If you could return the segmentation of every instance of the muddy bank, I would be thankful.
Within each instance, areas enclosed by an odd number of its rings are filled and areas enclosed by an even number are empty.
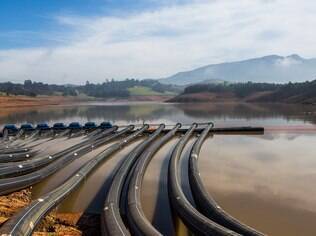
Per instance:
[[[8,195],[2,196],[0,196],[0,226],[4,223],[17,212],[21,209],[31,203],[31,193],[30,189],[25,189]]]
[[[0,96],[0,106],[3,108],[9,108],[30,107],[36,106],[53,105],[58,105],[77,102],[80,101],[85,101],[88,99],[83,99],[75,97],[54,96],[40,96],[36,97],[18,96]]]
[[[36,229],[33,235],[37,236],[48,235],[50,236],[55,235],[65,235],[76,236],[85,235],[89,236],[100,235],[100,217],[98,214],[68,213],[57,213],[53,212],[47,216],[42,221]]]
[[[53,107],[65,105],[78,105],[87,104],[91,102],[98,102],[117,103],[144,102],[163,102],[167,100],[172,98],[172,96],[132,96],[128,98],[117,98],[105,99],[86,97],[74,97],[52,96],[40,96],[36,97],[18,96],[0,96],[0,106],[1,108],[0,113],[0,117],[3,117],[18,113],[22,113],[34,109],[46,109],[49,107]]]
[[[38,226],[33,234],[37,236],[51,235],[68,235],[72,236],[87,235],[100,235],[100,216],[97,214],[75,213],[57,213],[54,211],[47,215]],[[32,195],[30,189],[26,189],[10,194],[4,196],[0,196],[0,227],[16,213],[24,207],[31,203]]]
[[[167,96],[169,95],[163,96],[154,95],[152,96],[131,96],[127,98],[114,98],[106,99],[87,97],[55,96],[39,96],[35,97],[21,96],[0,96],[0,107],[5,108],[18,108],[27,107],[55,105],[62,105],[75,103],[82,102],[96,101],[113,102],[127,102],[142,101],[146,102],[147,101],[151,102],[156,101],[158,102],[165,101],[172,98],[174,96]]]

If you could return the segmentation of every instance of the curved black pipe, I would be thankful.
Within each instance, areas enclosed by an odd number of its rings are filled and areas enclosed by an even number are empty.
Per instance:
[[[38,130],[37,129],[29,132],[25,132],[25,134],[22,139],[15,137],[14,138],[9,140],[5,143],[1,145],[0,146],[0,154],[2,150],[13,150],[18,148],[22,148],[22,149],[26,146],[31,144],[35,141],[42,139],[44,143],[45,142],[61,137],[68,135],[70,138],[71,134],[71,130],[69,129],[62,131],[59,132],[55,130],[50,130],[46,131]],[[41,142],[29,147],[34,147],[39,145],[43,142]]]
[[[133,165],[144,150],[157,138],[166,125],[162,124],[156,130],[153,134],[131,151],[125,158],[123,162],[118,170],[115,174],[108,192],[102,213],[101,227],[102,231],[102,235],[123,235],[127,236],[131,234],[127,228],[126,228],[120,213],[120,201],[124,184],[126,181],[128,174],[131,170]]]
[[[149,127],[148,125],[144,125],[144,126],[119,142],[114,144],[107,148],[85,164],[84,166],[65,182],[57,188],[46,194],[45,194],[38,199],[34,201],[20,212],[14,216],[0,228],[0,235],[5,235],[26,236],[31,235],[34,230],[36,226],[40,221],[49,211],[55,207],[81,183],[99,164],[112,155],[127,145],[133,140],[135,139]]]
[[[196,141],[192,147],[190,154],[189,161],[189,177],[190,185],[195,202],[198,210],[204,215],[215,222],[240,234],[247,236],[262,236],[265,235],[248,226],[240,222],[224,211],[208,193],[204,186],[200,176],[198,165],[198,160],[200,151],[203,143],[207,137],[208,134],[213,125],[208,125],[204,130]]]
[[[66,149],[52,155],[48,155],[35,158],[31,159],[32,160],[23,161],[12,163],[8,163],[4,165],[0,163],[0,178],[11,176],[19,176],[32,171],[38,169],[55,161],[59,158],[70,153],[82,148],[87,147],[85,148],[90,148],[93,143],[108,135],[117,130],[117,126],[112,128],[108,129],[98,135],[90,137],[90,138],[83,141]]]
[[[14,140],[9,140],[9,139],[2,143],[0,147],[2,148],[0,149],[7,149],[23,147],[31,143],[35,140],[41,138],[40,135],[40,130],[35,130],[32,134],[24,139],[23,141],[17,144],[15,143],[21,140],[12,139]]]
[[[199,235],[210,235],[219,236],[226,235],[231,236],[240,235],[214,222],[203,215],[197,210],[193,207],[186,197],[181,187],[181,177],[179,171],[179,161],[183,150],[185,146],[189,140],[192,134],[197,127],[197,124],[193,124],[189,130],[186,133],[180,140],[173,150],[169,164],[168,182],[169,196],[171,204],[173,209],[182,220],[185,224],[194,234]]]
[[[146,217],[142,209],[141,200],[141,195],[143,178],[145,174],[147,167],[155,153],[167,142],[175,135],[177,131],[181,126],[181,124],[177,124],[174,128],[161,138],[153,143],[148,149],[146,149],[139,159],[135,168],[129,184],[128,193],[128,206],[127,217],[131,231],[132,231],[133,235],[161,235],[161,233],[156,230]]]
[[[0,154],[0,163],[17,162],[24,160],[26,160],[31,158],[38,152],[34,151],[29,151],[25,153],[22,152],[14,153]]]
[[[79,151],[72,152],[60,158],[49,165],[48,165],[43,168],[28,174],[12,178],[0,179],[0,195],[9,193],[29,186],[39,182],[43,179],[52,174],[56,172],[61,168],[65,167],[65,165],[95,149],[95,148],[103,145],[108,142],[113,140],[120,136],[121,136],[134,129],[134,125],[131,125],[126,128],[110,136],[108,136],[100,140],[96,143],[92,145],[88,145],[78,150]]]
[[[0,149],[0,154],[7,154],[18,153],[22,153],[22,152],[24,153],[30,151],[30,149],[28,148],[14,148],[10,149],[6,148],[8,149]]]

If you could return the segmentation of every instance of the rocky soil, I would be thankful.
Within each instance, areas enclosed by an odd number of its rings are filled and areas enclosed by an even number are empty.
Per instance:
[[[65,235],[74,236],[87,235],[89,236],[100,235],[100,216],[97,214],[75,213],[60,213],[53,211],[39,224],[36,230],[32,235],[39,236],[67,236]],[[31,203],[32,198],[31,189],[25,189],[20,191],[9,194],[4,196],[0,196],[0,227],[7,221],[16,213],[21,209]]]

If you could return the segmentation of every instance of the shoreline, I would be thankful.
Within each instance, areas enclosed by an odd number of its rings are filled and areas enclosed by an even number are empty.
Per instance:
[[[18,96],[0,96],[0,107],[3,108],[9,109],[16,108],[32,107],[41,106],[46,106],[57,105],[68,104],[86,101],[92,101],[92,99],[90,98],[67,97],[59,96],[40,96],[36,97]]]
[[[200,93],[192,93],[180,94],[166,101],[166,103],[188,104],[201,103],[219,103],[250,104],[285,104],[308,105],[316,105],[316,99],[306,100],[284,99],[274,100],[264,99],[271,93],[263,92],[254,94],[244,97],[238,97],[231,93],[218,93],[202,92]]]
[[[36,228],[33,234],[37,236],[56,235],[69,235],[73,236],[86,235],[99,235],[100,231],[100,215],[80,212],[76,213],[59,213],[53,210],[44,218]],[[11,217],[30,204],[32,200],[32,195],[31,188],[27,188],[7,195],[0,196],[0,227],[8,221]]]
[[[134,102],[164,102],[172,98],[172,96],[133,96],[126,98],[116,98],[104,99],[88,97],[68,97],[58,96],[39,96],[35,97],[19,96],[0,96],[0,107],[3,109],[26,108],[32,107],[49,106],[67,105],[72,104],[76,104],[88,102],[106,102],[111,103]]]

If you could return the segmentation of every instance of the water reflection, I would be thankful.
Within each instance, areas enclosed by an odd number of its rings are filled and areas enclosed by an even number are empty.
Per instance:
[[[93,104],[82,104],[67,106],[57,106],[42,108],[32,108],[29,110],[22,109],[8,110],[2,110],[0,114],[0,124],[9,123],[14,123],[19,124],[25,122],[35,123],[42,122],[47,122],[51,123],[59,121],[69,122],[75,120],[83,122],[90,120],[99,122],[105,120],[120,123],[136,123],[144,121],[151,122],[167,122],[171,123],[180,122],[189,123],[195,121],[214,121],[218,126],[225,125],[278,125],[291,124],[295,125],[306,124],[316,124],[316,106],[269,104],[174,104],[152,103],[122,104],[92,103]]]
[[[307,133],[306,129],[302,132],[267,132],[263,135],[253,136],[230,136],[216,135],[205,142],[203,146],[199,162],[201,175],[207,189],[223,208],[240,220],[270,235],[316,235],[316,230],[313,220],[316,216],[316,204],[314,184],[316,180],[316,164],[314,144],[316,140],[316,133],[314,127],[316,120],[316,106],[252,104],[166,104],[158,103],[118,104],[94,103],[68,106],[59,106],[43,108],[21,109],[0,112],[0,123],[49,122],[64,122],[68,123],[75,120],[82,122],[90,120],[97,122],[108,120],[117,124],[149,122],[154,123],[172,123],[181,122],[186,123],[212,121],[218,126],[242,126],[246,125],[261,126],[280,126],[291,127],[302,126],[314,131]],[[185,235],[187,233],[182,223],[177,219],[172,223],[171,211],[168,198],[167,179],[168,163],[171,151],[179,137],[177,137],[164,146],[154,157],[148,168],[144,181],[144,190],[142,197],[145,214],[152,221],[156,228],[165,234]],[[59,211],[80,211],[84,210],[99,211],[103,206],[103,202],[113,171],[127,154],[138,142],[121,151],[113,158],[104,163],[72,194],[60,205]],[[86,155],[34,187],[34,198],[56,187],[67,177],[105,147],[102,147],[94,152]],[[188,167],[184,164],[180,166],[184,172]],[[187,191],[190,186],[183,185]],[[183,161],[187,158],[185,153]],[[188,191],[188,197],[192,200]],[[187,175],[183,174],[184,180]]]
[[[316,140],[316,135],[296,135],[294,140],[290,134],[279,134],[272,139],[256,138],[249,136],[216,136],[212,139],[208,139],[203,146],[200,162],[201,175],[207,188],[212,195],[227,211],[241,220],[270,235],[316,235],[316,229],[311,223],[311,218],[316,218],[316,204],[314,184],[316,180],[316,161],[315,157],[316,151],[313,144]]]
[[[69,122],[76,120],[83,122],[92,120],[99,122],[106,120],[118,123],[120,122],[129,123],[139,123],[144,120],[149,121],[154,121],[167,114],[171,115],[177,113],[177,110],[172,107],[159,104],[143,104],[141,105],[121,105],[109,106],[89,105],[67,106],[63,106],[43,108],[34,108],[27,111],[19,109],[4,115],[0,116],[0,124],[11,123],[19,124],[25,122],[34,123],[45,122],[52,123],[60,121]]]

